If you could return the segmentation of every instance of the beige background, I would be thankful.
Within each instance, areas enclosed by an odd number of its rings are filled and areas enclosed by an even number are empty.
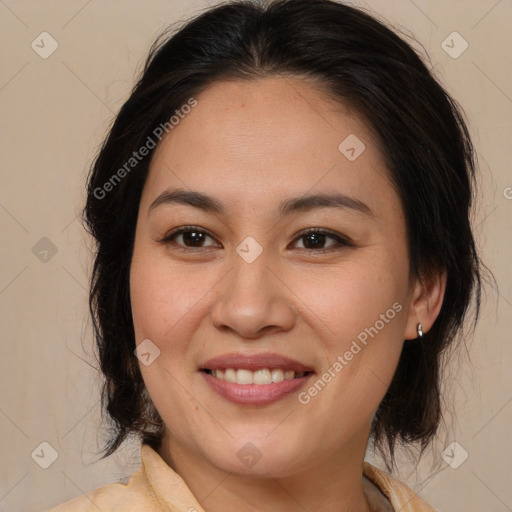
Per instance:
[[[101,440],[98,384],[86,301],[90,243],[76,218],[84,198],[83,186],[86,170],[114,114],[125,100],[152,41],[166,24],[188,17],[208,5],[206,1],[162,0],[141,1],[61,0],[0,0],[0,30],[2,34],[0,88],[2,136],[0,140],[1,169],[0,222],[2,233],[0,277],[0,320],[2,341],[0,363],[0,430],[2,443],[0,475],[0,511],[40,511],[135,472],[139,463],[137,446],[129,445],[118,455],[96,463]],[[512,46],[512,2],[508,0],[399,0],[353,2],[371,9],[393,26],[414,35],[425,48],[440,80],[464,107],[480,160],[482,193],[475,216],[476,231],[484,260],[498,278],[499,294],[488,287],[482,317],[470,347],[471,362],[463,358],[454,360],[452,384],[456,421],[417,469],[405,464],[399,476],[441,512],[512,511],[512,477],[510,429],[512,415],[511,352],[512,283],[510,266],[512,197],[511,145],[512,81],[510,50]],[[454,60],[441,47],[442,41],[455,30],[470,44],[462,55]],[[461,466],[453,470],[439,455],[454,440],[470,455]],[[58,42],[58,50],[43,60],[30,45],[45,30]],[[43,441],[49,443],[59,456],[47,470],[40,467],[31,456]],[[33,247],[46,236],[58,250],[47,254],[45,263]],[[432,470],[430,455],[440,463]]]

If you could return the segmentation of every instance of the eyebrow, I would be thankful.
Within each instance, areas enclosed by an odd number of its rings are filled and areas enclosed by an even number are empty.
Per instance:
[[[351,210],[369,217],[374,217],[372,210],[363,202],[358,199],[337,193],[317,193],[288,199],[281,203],[279,210],[281,217],[295,213],[309,211],[322,208],[338,208]],[[179,189],[172,191],[165,190],[153,201],[148,210],[148,214],[160,205],[179,204],[191,206],[207,212],[219,214],[224,214],[226,210],[223,204],[216,199],[206,194],[195,191],[191,191]]]

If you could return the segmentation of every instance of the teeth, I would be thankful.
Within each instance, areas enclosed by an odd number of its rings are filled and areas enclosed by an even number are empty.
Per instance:
[[[213,370],[212,372],[213,376],[221,380],[224,380],[224,372],[221,370]]]
[[[224,375],[224,380],[231,383],[236,383],[236,379],[237,379],[236,375],[237,375],[235,370],[233,369],[226,369]]]
[[[255,372],[245,369],[237,369],[237,370],[230,368],[224,370],[220,369],[211,370],[212,377],[232,383],[245,384],[268,385],[268,384],[281,382],[284,380],[292,380],[295,378],[299,378],[304,376],[306,372],[298,373],[292,370],[285,371],[281,369],[261,369],[254,371]]]
[[[272,382],[276,383],[279,382],[280,382],[284,380],[284,374],[283,370],[279,369],[275,369],[271,371]]]
[[[270,384],[272,381],[271,373],[270,370],[266,369],[261,369],[256,371],[252,373],[253,383],[255,384],[262,385],[266,384]]]
[[[236,380],[237,384],[252,384],[253,382],[253,372],[243,369],[238,369],[236,373]]]

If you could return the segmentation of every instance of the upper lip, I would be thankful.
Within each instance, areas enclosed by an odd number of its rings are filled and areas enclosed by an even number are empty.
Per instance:
[[[308,372],[312,372],[313,369],[293,359],[274,353],[263,353],[251,355],[246,355],[238,353],[229,353],[214,357],[200,365],[200,369],[204,370],[225,369],[229,368],[236,369],[245,369],[254,371],[261,369],[281,369],[285,371],[293,370],[297,373]]]

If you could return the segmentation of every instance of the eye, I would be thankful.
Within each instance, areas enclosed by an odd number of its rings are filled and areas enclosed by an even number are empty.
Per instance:
[[[294,242],[301,240],[304,241],[301,249],[314,252],[325,252],[345,246],[354,246],[347,238],[320,228],[311,228],[301,232],[295,239]],[[214,238],[201,228],[194,226],[186,226],[177,229],[168,234],[164,239],[160,240],[161,243],[168,244],[172,243],[179,246],[179,249],[185,251],[218,246],[216,243],[209,245],[204,245],[205,240],[209,238],[214,241]],[[335,242],[325,248],[325,243],[330,239]]]
[[[320,228],[311,228],[302,232],[301,232],[295,241],[301,240],[308,241],[302,247],[304,250],[316,252],[324,252],[335,249],[340,246],[351,246],[353,245],[348,239]],[[337,242],[327,247],[323,247],[327,239],[333,240]]]
[[[163,243],[175,243],[180,246],[180,249],[185,250],[193,250],[198,248],[207,247],[203,245],[206,238],[214,239],[207,232],[200,228],[195,226],[186,226],[178,229],[165,236],[165,238],[160,241]],[[181,242],[178,240],[181,239]]]

